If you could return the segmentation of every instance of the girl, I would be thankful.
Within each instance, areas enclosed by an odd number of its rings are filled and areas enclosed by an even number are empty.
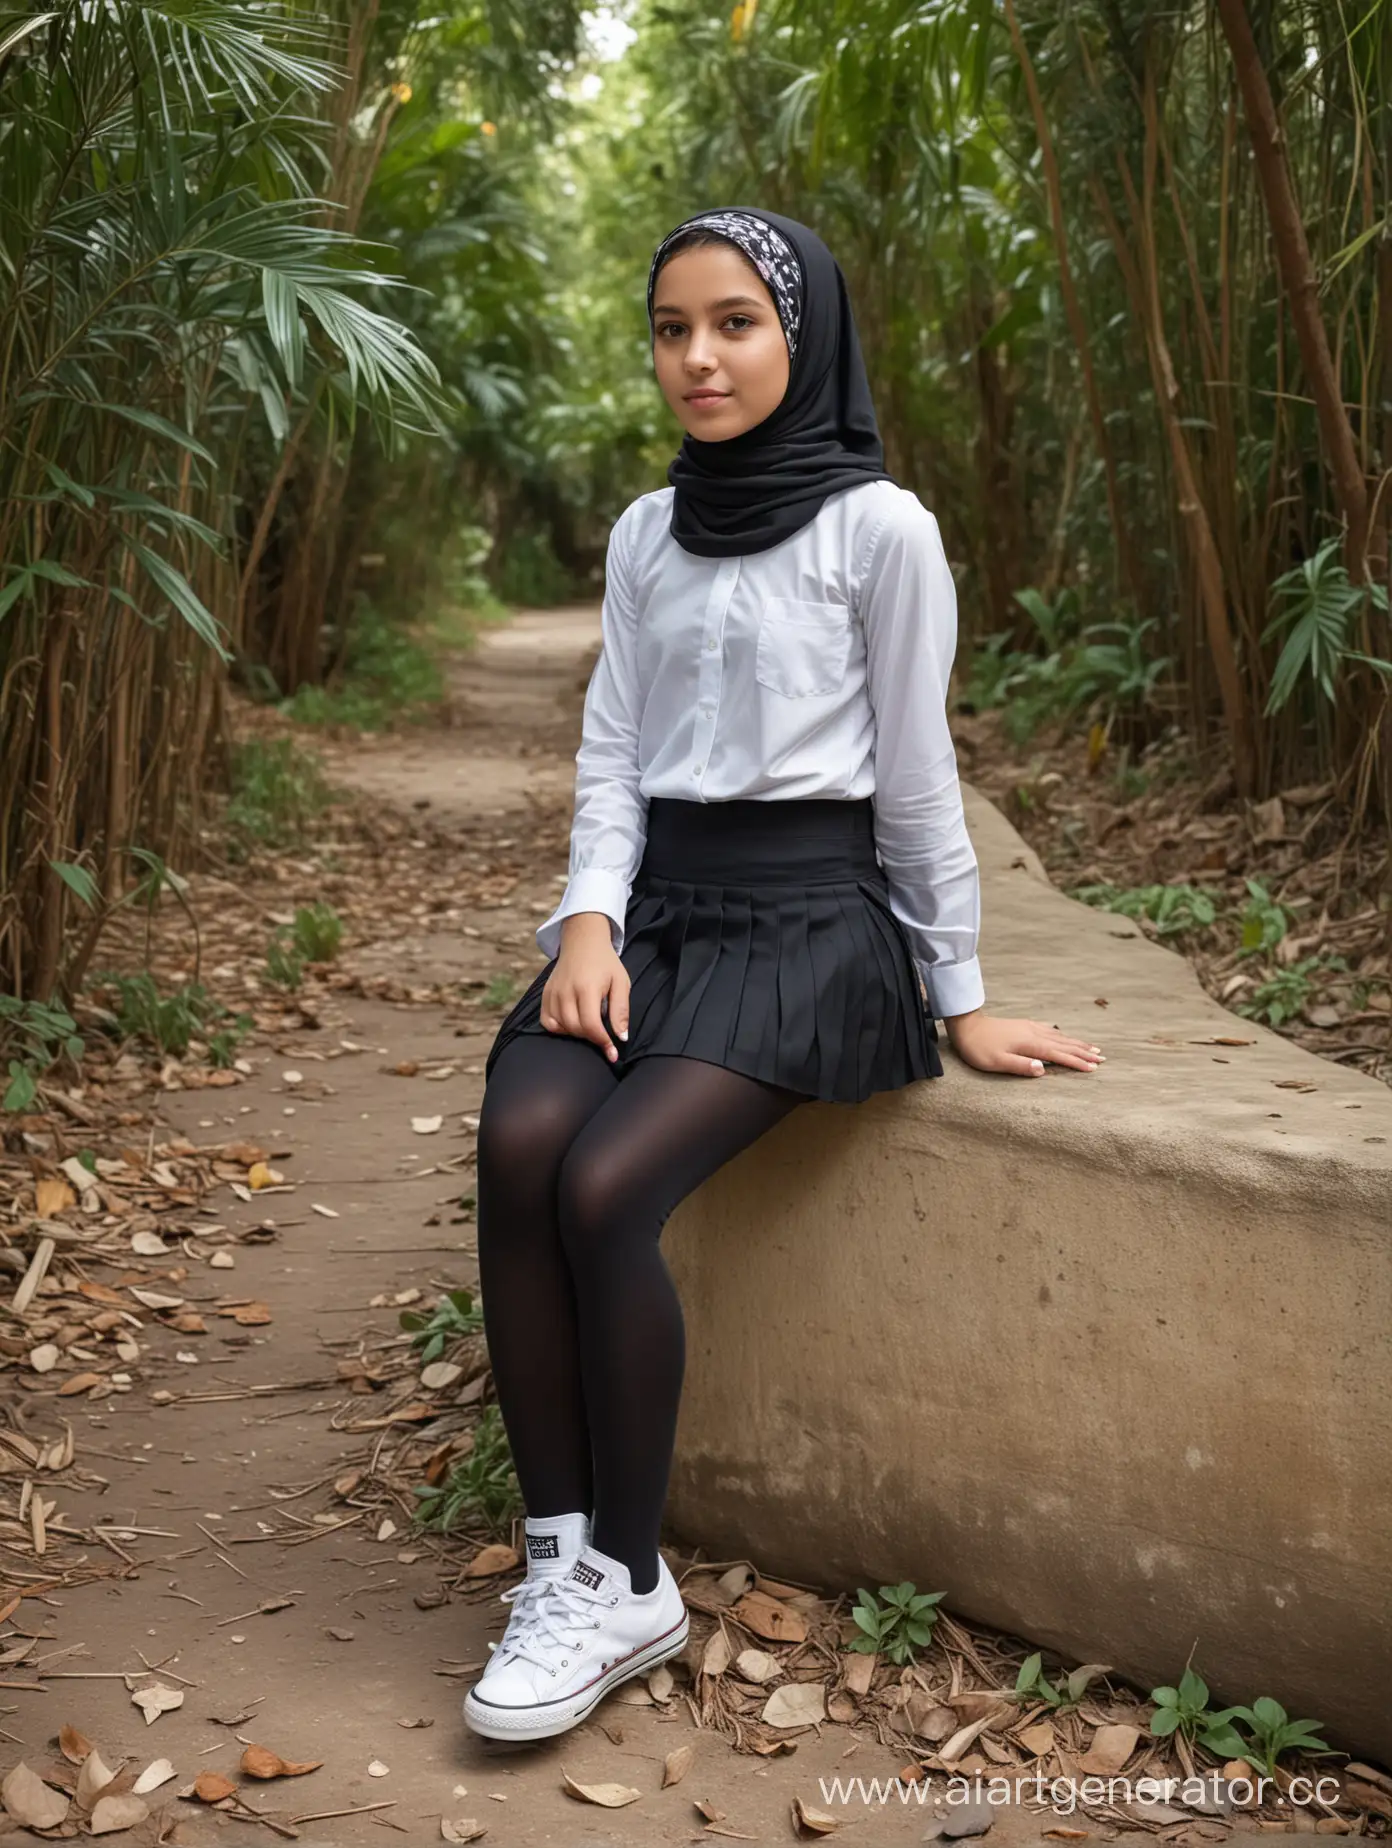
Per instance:
[[[527,1580],[502,1595],[513,1606],[505,1634],[464,1704],[468,1724],[492,1739],[533,1740],[572,1728],[617,1684],[682,1650],[689,1630],[682,1597],[657,1548],[685,1362],[683,1313],[658,1242],[668,1214],[701,1182],[807,1098],[851,1103],[943,1073],[935,1016],[962,1060],[984,1071],[1040,1076],[1044,1061],[1092,1071],[1100,1049],[1034,1020],[989,1018],[978,961],[979,871],[965,828],[945,701],[956,641],[955,590],[934,516],[888,475],[843,275],[826,245],[805,225],[768,211],[701,212],[667,235],[649,268],[648,307],[657,382],[686,433],[664,489],[639,496],[617,520],[609,541],[600,656],[586,692],[567,891],[536,939],[548,962],[502,1023],[489,1056],[477,1141],[480,1290],[496,1391],[526,1507]]]

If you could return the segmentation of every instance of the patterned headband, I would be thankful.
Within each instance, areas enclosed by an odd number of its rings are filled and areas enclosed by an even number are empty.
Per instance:
[[[750,214],[731,210],[710,211],[687,221],[666,236],[655,255],[649,273],[647,296],[650,333],[653,327],[653,299],[657,275],[672,243],[695,228],[712,230],[730,239],[748,256],[767,285],[775,303],[791,360],[795,353],[801,318],[803,283],[800,265],[795,251],[778,230]]]

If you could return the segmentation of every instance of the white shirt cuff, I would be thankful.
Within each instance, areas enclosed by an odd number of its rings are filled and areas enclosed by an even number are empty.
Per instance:
[[[984,983],[978,958],[973,957],[958,963],[919,963],[918,967],[928,991],[928,1010],[935,1019],[943,1019],[969,1012],[984,1005],[985,999]]]
[[[558,955],[561,942],[561,926],[564,919],[576,913],[597,912],[608,916],[611,928],[611,943],[616,954],[622,951],[630,885],[618,875],[603,869],[582,869],[571,878],[558,908],[536,931],[536,943],[549,961]]]

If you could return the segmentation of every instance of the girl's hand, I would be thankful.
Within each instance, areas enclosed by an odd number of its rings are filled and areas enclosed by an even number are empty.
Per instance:
[[[1106,1060],[1096,1045],[1064,1034],[1056,1027],[1032,1019],[992,1018],[979,1009],[945,1020],[950,1042],[965,1062],[981,1070],[1004,1072],[1033,1077],[1044,1076],[1044,1061],[1090,1072]]]
[[[602,1049],[612,1063],[619,1054],[601,1013],[601,1004],[607,995],[609,1026],[620,1039],[627,1037],[630,976],[612,946],[609,918],[600,912],[575,913],[563,921],[561,947],[556,966],[543,988],[540,1021],[548,1031],[589,1039]]]

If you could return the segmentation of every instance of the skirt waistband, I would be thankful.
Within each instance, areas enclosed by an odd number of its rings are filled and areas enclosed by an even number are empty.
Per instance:
[[[846,882],[878,875],[872,799],[738,799],[705,803],[655,795],[648,803],[646,843],[638,874],[693,883],[802,886]]]

